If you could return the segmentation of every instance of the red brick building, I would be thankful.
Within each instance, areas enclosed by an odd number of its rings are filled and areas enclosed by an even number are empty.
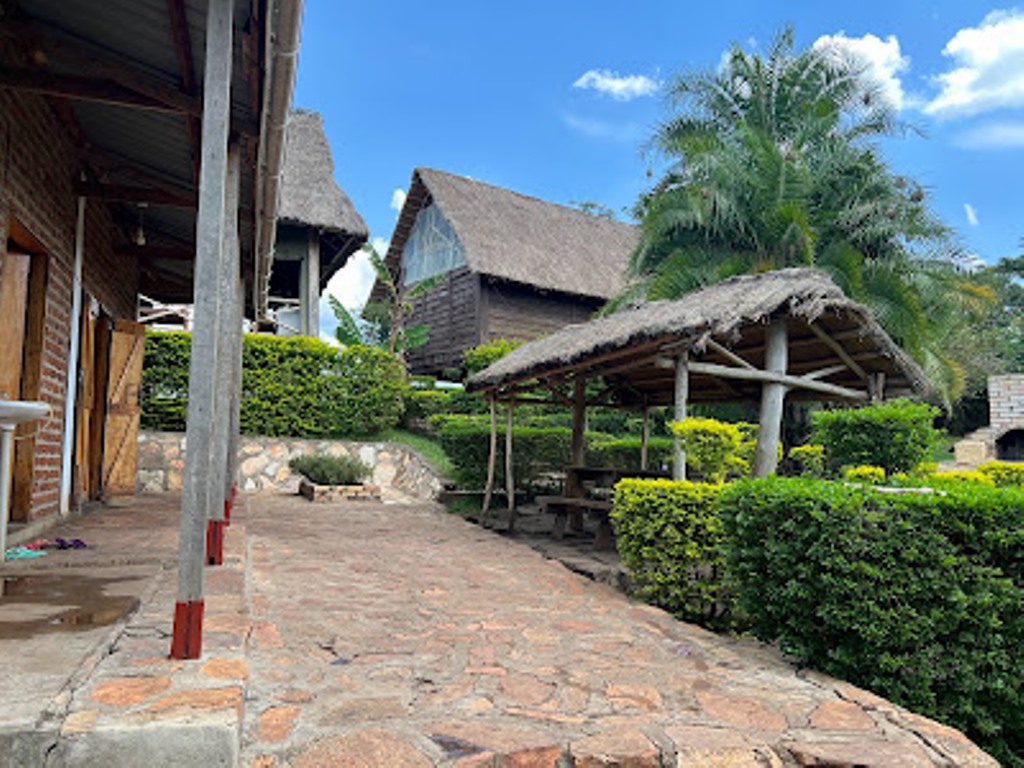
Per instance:
[[[289,113],[301,14],[301,0],[135,0],[131,3],[99,3],[86,0],[0,0],[0,398],[45,401],[52,415],[39,423],[18,427],[9,518],[15,525],[42,522],[109,493],[134,490],[134,438],[138,415],[135,395],[142,358],[141,329],[135,322],[139,293],[164,301],[194,301],[209,335],[224,316],[232,296],[250,318],[265,314],[284,147],[284,124]],[[235,346],[233,333],[220,333],[221,355]]]

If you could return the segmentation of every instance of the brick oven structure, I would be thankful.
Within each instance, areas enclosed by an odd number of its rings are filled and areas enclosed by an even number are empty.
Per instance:
[[[990,424],[972,433],[956,444],[955,449],[957,464],[974,465],[993,460],[1014,461],[1024,461],[1024,372],[989,377],[988,383]]]

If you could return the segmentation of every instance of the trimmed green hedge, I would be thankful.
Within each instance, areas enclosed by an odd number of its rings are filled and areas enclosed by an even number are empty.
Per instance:
[[[872,690],[918,712],[955,725],[1007,765],[1024,766],[1024,606],[1021,556],[1024,533],[1024,491],[963,483],[947,485],[942,493],[887,495],[868,488],[802,478],[741,481],[725,489],[720,499],[727,562],[741,605],[761,639],[775,641],[798,661]]]
[[[879,466],[885,469],[887,474],[910,471],[927,459],[940,434],[932,425],[939,410],[929,405],[911,403],[905,400],[896,400],[853,409],[813,412],[811,442],[825,445],[826,459],[835,471],[846,466]]]
[[[630,570],[636,595],[673,613],[677,618],[713,628],[728,628],[734,626],[736,619],[734,599],[722,577],[724,557],[722,524],[715,504],[723,486],[683,481],[625,479],[615,485],[614,507],[611,517],[615,527],[617,547],[624,563]]]
[[[517,488],[527,488],[535,484],[542,472],[563,469],[569,461],[571,454],[571,430],[564,428],[547,428],[513,427],[513,476]],[[441,429],[440,438],[442,448],[455,467],[456,480],[460,486],[472,489],[482,489],[486,484],[490,434],[490,427],[471,423],[457,424],[451,423]],[[498,440],[495,477],[495,487],[502,488],[505,484],[505,429],[503,424],[498,430]]]
[[[391,355],[377,348],[353,346],[338,350],[318,340],[304,337],[286,338],[246,334],[243,344],[243,374],[240,425],[243,434],[304,437],[364,437],[396,425],[402,412],[404,383],[402,366]],[[190,334],[180,332],[148,332],[141,390],[142,428],[183,432],[187,413]]]
[[[627,470],[641,470],[640,464],[642,439],[638,438],[617,438],[606,436],[588,434],[586,454],[587,466],[617,468]],[[671,469],[673,462],[673,440],[669,438],[649,438],[648,443],[648,468],[652,470],[663,468],[667,471]]]

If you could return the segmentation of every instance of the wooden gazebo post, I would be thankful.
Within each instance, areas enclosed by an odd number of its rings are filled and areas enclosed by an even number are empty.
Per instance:
[[[508,529],[510,533],[514,530],[515,518],[515,491],[513,467],[513,428],[514,398],[510,397],[508,402],[505,447],[505,470],[508,517]]]
[[[778,445],[781,433],[784,399],[787,388],[785,384],[765,380],[762,385],[762,398],[759,416],[759,431],[755,451],[753,477],[767,477],[775,472],[778,462]],[[765,364],[764,369],[767,373],[785,376],[788,363],[788,344],[786,322],[780,318],[767,326],[765,334]]]
[[[687,403],[689,395],[688,351],[683,350],[676,361],[674,399],[674,417],[677,422],[687,418]],[[686,480],[686,473],[685,454],[679,437],[675,435],[673,450],[673,480]]]
[[[640,469],[645,472],[648,467],[648,446],[650,431],[649,420],[650,408],[646,401],[646,396],[643,408],[642,430],[641,443]]]
[[[493,490],[496,465],[497,437],[496,395],[492,392],[488,396],[490,408],[490,431],[488,465],[487,476],[482,507],[481,518],[485,518],[489,510]]]

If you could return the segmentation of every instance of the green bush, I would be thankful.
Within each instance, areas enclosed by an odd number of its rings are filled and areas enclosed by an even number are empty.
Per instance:
[[[996,486],[1007,487],[1013,486],[1024,487],[1024,463],[1000,461],[992,461],[978,467],[978,471],[989,477]]]
[[[1024,492],[962,483],[948,486],[944,493],[882,494],[870,488],[803,478],[769,478],[726,486],[720,498],[728,570],[737,587],[739,601],[761,639],[776,642],[799,662],[870,689],[916,711],[955,725],[1008,765],[1024,765],[1024,653],[1024,597],[1021,562],[1024,515]]]
[[[640,470],[640,464],[642,439],[638,438],[618,438],[611,436],[601,436],[588,433],[586,456],[587,466],[615,468],[627,470]],[[670,470],[673,462],[673,440],[669,438],[649,438],[648,443],[648,468],[654,470],[661,469]]]
[[[795,464],[798,473],[812,477],[823,477],[825,470],[825,451],[824,446],[815,444],[793,446],[788,453],[789,459]]]
[[[463,354],[463,365],[466,371],[466,375],[470,376],[483,370],[493,363],[505,356],[525,342],[518,340],[498,339],[466,350]]]
[[[144,364],[139,397],[141,408],[141,429],[163,431],[185,431],[188,396],[191,334],[184,332],[156,332],[147,329],[144,353]]]
[[[372,472],[372,468],[356,458],[348,456],[314,455],[305,455],[292,458],[289,462],[289,468],[294,472],[303,476],[312,483],[319,485],[354,485],[361,484]]]
[[[244,434],[305,437],[364,437],[397,424],[402,411],[403,369],[390,354],[375,348],[351,346],[340,351],[320,341],[304,337],[286,338],[247,334],[243,343],[243,372],[239,427]],[[148,333],[140,398],[143,428],[173,431],[184,431],[187,408],[190,335],[179,333]]]
[[[640,597],[671,612],[678,618],[713,628],[730,627],[735,620],[734,599],[722,580],[723,552],[723,531],[715,503],[722,486],[681,481],[625,479],[615,485],[612,519],[615,527],[617,547],[624,563],[630,570],[635,593]]]
[[[931,424],[939,412],[936,408],[923,404],[913,404],[903,399],[856,409],[819,411],[812,414],[812,442],[824,445],[827,459],[834,469],[846,466],[866,465],[883,467],[888,474],[909,471],[927,459],[940,434]]]
[[[571,430],[564,428],[547,428],[513,427],[513,476],[517,488],[528,488],[535,485],[542,472],[562,469],[568,464],[571,453]],[[440,431],[441,446],[455,467],[456,480],[461,487],[472,489],[482,489],[486,484],[490,434],[489,425],[477,423],[449,424]],[[505,484],[504,460],[505,428],[502,424],[498,430],[498,439],[495,476],[495,487],[502,488]]]

